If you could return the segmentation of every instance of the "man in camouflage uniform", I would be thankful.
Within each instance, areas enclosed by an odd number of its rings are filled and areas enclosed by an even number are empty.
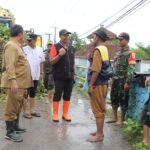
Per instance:
[[[119,52],[118,51],[114,59],[114,64],[113,77],[111,95],[111,101],[113,113],[112,114],[112,119],[106,123],[113,123],[117,122],[118,125],[122,124],[124,120],[125,115],[128,108],[129,92],[129,88],[131,83],[133,72],[135,71],[135,67],[136,61],[134,52],[130,50],[129,46],[128,45],[130,38],[129,34],[127,33],[121,33],[118,38],[119,40],[119,44],[121,48]],[[117,114],[117,112],[119,105],[121,109],[121,116],[118,121]]]
[[[46,101],[47,104],[51,101],[53,97],[53,93],[54,83],[52,72],[52,65],[50,63],[50,59],[49,57],[51,48],[53,44],[53,43],[52,41],[48,41],[47,45],[47,49],[45,51],[45,55],[44,70],[44,85],[48,92],[48,95]]]

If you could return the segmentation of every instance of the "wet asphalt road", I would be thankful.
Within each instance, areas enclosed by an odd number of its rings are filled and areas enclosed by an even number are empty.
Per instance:
[[[72,119],[72,123],[63,122],[61,118],[59,123],[55,123],[51,121],[51,111],[50,104],[45,104],[45,101],[37,101],[36,110],[41,113],[41,118],[34,118],[30,120],[21,117],[21,125],[27,129],[26,133],[22,134],[24,141],[21,143],[15,143],[4,139],[5,133],[5,128],[4,121],[0,120],[0,150],[131,150],[131,149],[127,142],[123,140],[123,138],[119,131],[119,128],[113,125],[109,125],[105,124],[105,131],[104,129],[105,138],[103,142],[95,143],[89,143],[85,141],[89,135],[89,133],[95,131],[95,125],[90,108],[89,101],[85,96],[81,95],[75,90],[73,93],[71,107],[70,112]],[[61,110],[60,115],[61,117]]]

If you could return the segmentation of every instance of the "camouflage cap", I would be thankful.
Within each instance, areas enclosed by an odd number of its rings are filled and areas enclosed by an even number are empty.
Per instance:
[[[53,45],[53,41],[49,40],[47,43],[47,45]]]

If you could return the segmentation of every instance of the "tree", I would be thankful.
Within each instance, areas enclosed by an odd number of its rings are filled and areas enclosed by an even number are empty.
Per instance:
[[[110,42],[116,46],[119,46],[119,40],[115,38],[113,38],[109,40]]]
[[[0,24],[0,41],[7,41],[8,40],[10,36],[10,32],[9,28],[8,28],[2,24]]]
[[[80,39],[77,33],[75,32],[71,34],[70,39],[70,43],[75,47],[76,51],[78,51],[82,49],[86,44],[86,42],[84,40]]]
[[[0,77],[1,79],[2,67],[2,55],[4,46],[6,42],[9,38],[10,37],[10,33],[9,29],[2,24],[0,24]],[[1,89],[0,91],[1,93]]]
[[[134,49],[136,56],[136,58],[144,60],[150,60],[150,46],[149,44],[146,48],[142,43],[138,43],[136,44],[137,48],[135,49]]]

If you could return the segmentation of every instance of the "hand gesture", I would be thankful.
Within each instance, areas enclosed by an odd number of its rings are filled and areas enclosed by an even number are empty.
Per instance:
[[[59,51],[59,54],[60,56],[64,56],[66,54],[66,50],[63,48],[62,47]]]

